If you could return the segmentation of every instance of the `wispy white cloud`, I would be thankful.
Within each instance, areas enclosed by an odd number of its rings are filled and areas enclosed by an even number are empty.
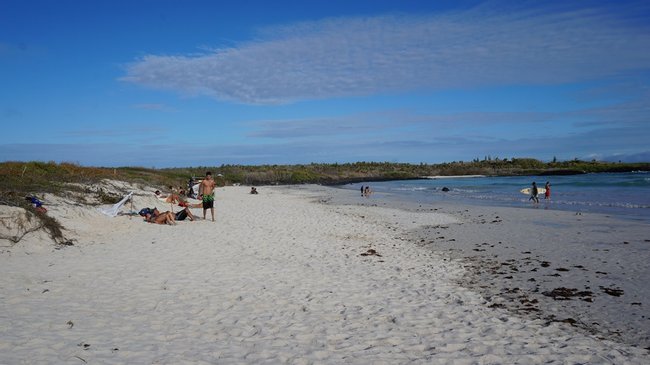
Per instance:
[[[26,51],[27,49],[27,45],[23,43],[14,44],[12,43],[4,42],[0,41],[0,56],[13,54]]]
[[[552,84],[581,81],[649,67],[650,61],[650,34],[648,24],[623,20],[611,9],[498,9],[484,6],[468,10],[434,15],[394,15],[360,18],[339,18],[296,24],[265,30],[259,40],[231,47],[194,55],[148,55],[129,65],[123,80],[155,88],[167,89],[189,95],[208,95],[218,99],[255,104],[289,103],[295,101],[425,89],[470,88],[491,85],[526,84]]]
[[[8,44],[4,42],[0,42],[0,55],[1,55],[8,52],[10,48]]]
[[[13,144],[0,144],[0,154],[6,160],[67,161],[96,166],[136,166],[157,167],[190,166],[213,166],[223,164],[287,164],[318,162],[391,161],[402,162],[443,162],[481,158],[488,155],[501,158],[522,157],[531,157],[551,160],[554,156],[562,160],[576,158],[640,161],[650,156],[646,139],[639,136],[639,126],[625,125],[614,128],[579,131],[561,136],[544,136],[533,134],[523,137],[501,138],[497,136],[440,135],[428,134],[413,136],[398,135],[388,139],[341,140],[328,138],[305,141],[288,140],[269,143],[247,144],[226,143],[201,145],[184,143],[169,144],[149,142],[138,144],[123,143]]]
[[[66,133],[78,138],[79,143],[59,144],[16,144],[0,145],[0,155],[7,159],[30,159],[80,162],[84,164],[110,166],[133,165],[165,167],[176,166],[218,165],[224,163],[257,164],[370,161],[435,162],[478,159],[488,155],[501,158],[522,157],[573,159],[571,158],[635,161],[648,156],[640,151],[647,151],[647,103],[637,100],[603,107],[562,112],[472,112],[441,114],[420,114],[405,110],[393,110],[345,115],[337,117],[312,119],[266,120],[248,123],[252,130],[246,143],[197,144],[180,141],[173,143],[163,143],[164,132],[143,127],[110,129],[81,129]],[[519,130],[507,136],[499,125]],[[147,136],[136,143],[128,142],[139,136]],[[557,132],[567,124],[574,125],[561,133]]]
[[[171,112],[175,110],[175,109],[164,104],[158,103],[143,103],[139,104],[136,104],[132,105],[133,108],[138,109],[149,110],[167,112]]]
[[[585,158],[592,155],[605,156],[628,156],[647,149],[648,119],[648,103],[642,99],[623,103],[568,111],[546,112],[467,112],[443,114],[418,114],[403,110],[396,110],[319,119],[265,121],[258,123],[249,123],[258,130],[250,133],[250,137],[273,138],[273,147],[262,139],[256,140],[262,147],[274,152],[283,146],[288,154],[273,156],[280,161],[297,152],[293,148],[305,147],[298,155],[308,161],[310,157],[318,161],[320,155],[327,154],[331,161],[345,161],[347,155],[371,160],[434,161],[480,158],[486,155],[505,157],[572,158]]]
[[[339,136],[352,133],[354,134],[363,133],[370,127],[364,120],[358,120],[347,118],[304,119],[277,121],[267,121],[255,123],[260,129],[249,134],[250,137],[273,138],[277,138],[282,139],[321,136],[335,135]]]
[[[650,161],[650,151],[643,151],[643,152],[628,154],[623,154],[603,155],[602,154],[594,156],[595,159],[605,161],[610,161],[617,162],[615,161],[636,162],[646,162]]]
[[[168,131],[166,127],[157,125],[155,126],[133,127],[121,128],[117,127],[113,128],[79,128],[62,131],[59,134],[66,137],[76,137],[84,139],[94,139],[98,138],[103,139],[124,140],[126,138],[143,135],[145,135],[149,138],[159,137],[165,135]]]
[[[0,116],[4,119],[13,119],[18,118],[23,115],[22,111],[13,107],[9,107],[2,109],[0,112]]]
[[[311,119],[269,120],[248,123],[254,130],[248,134],[249,137],[260,138],[285,139],[309,139],[327,137],[335,137],[339,139],[366,140],[373,140],[373,136],[377,136],[378,140],[391,140],[404,135],[412,135],[418,138],[429,138],[433,136],[440,136],[451,137],[461,131],[464,135],[469,130],[475,130],[485,127],[489,127],[484,138],[490,138],[490,129],[494,130],[493,134],[501,134],[504,130],[500,126],[506,127],[537,124],[540,128],[543,124],[550,125],[578,120],[587,120],[597,119],[584,114],[596,113],[595,111],[569,112],[467,112],[436,114],[416,113],[406,110],[386,110],[370,113],[362,113],[335,117]],[[606,109],[600,113],[609,113]]]
[[[401,110],[376,111],[335,117],[282,120],[270,120],[256,121],[247,123],[256,130],[249,133],[248,137],[259,138],[270,138],[281,139],[304,138],[328,136],[336,136],[340,138],[350,137],[356,138],[360,135],[370,135],[392,129],[396,127],[404,127],[416,123],[428,120],[428,116],[422,116]]]

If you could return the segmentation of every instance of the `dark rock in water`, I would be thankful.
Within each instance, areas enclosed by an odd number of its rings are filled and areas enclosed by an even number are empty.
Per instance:
[[[447,187],[443,187],[442,190],[443,192],[447,192],[451,190]]]

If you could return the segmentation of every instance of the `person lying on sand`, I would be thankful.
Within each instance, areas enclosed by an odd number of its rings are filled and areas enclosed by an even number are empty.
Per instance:
[[[139,213],[140,216],[144,217],[145,221],[151,223],[164,224],[175,225],[175,215],[169,211],[162,212],[162,213],[155,208],[151,209],[152,208],[143,208]]]
[[[182,201],[179,195],[173,193],[168,195],[162,195],[161,191],[157,189],[154,193],[158,199],[167,203],[176,204],[180,204]]]
[[[196,220],[189,208],[185,207],[184,209],[178,212],[174,213],[168,211],[161,213],[155,208],[145,208],[140,211],[139,215],[143,216],[147,222],[161,224],[175,224],[176,221],[181,221],[187,218],[191,221]]]

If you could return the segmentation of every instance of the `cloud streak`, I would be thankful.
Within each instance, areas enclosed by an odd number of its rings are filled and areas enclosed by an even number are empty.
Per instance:
[[[148,55],[128,65],[122,80],[153,88],[170,90],[189,95],[207,95],[217,99],[253,104],[279,104],[311,99],[319,99],[418,90],[439,90],[451,88],[469,88],[496,85],[531,84],[554,84],[581,81],[646,68],[650,61],[650,40],[648,26],[625,21],[609,9],[591,9],[551,11],[545,9],[498,11],[483,7],[437,15],[394,15],[360,18],[340,18],[301,23],[265,30],[258,41],[196,55]]]
[[[367,158],[371,160],[391,160],[415,162],[481,158],[485,155],[505,157],[536,157],[549,159],[553,156],[567,159],[597,156],[630,156],[638,151],[647,150],[646,142],[648,102],[645,98],[612,105],[566,111],[544,112],[468,112],[441,114],[418,114],[402,110],[358,114],[322,119],[269,120],[250,124],[257,129],[249,134],[250,137],[273,139],[275,145],[272,150],[284,145],[288,152],[295,153],[304,158],[318,158],[319,153],[328,152],[332,161],[343,161],[356,158]],[[310,147],[300,152],[291,149],[290,145]],[[261,145],[268,146],[261,138]]]
[[[143,103],[139,104],[135,104],[131,106],[136,109],[147,110],[155,111],[168,112],[174,111],[174,109],[164,104],[158,103]]]
[[[67,137],[76,137],[84,139],[97,138],[103,138],[121,140],[131,137],[143,135],[147,135],[147,138],[151,138],[164,136],[168,132],[165,127],[157,126],[155,127],[140,127],[120,128],[102,129],[98,128],[88,129],[76,129],[60,132],[60,135]]]
[[[624,124],[620,126],[594,130],[581,130],[558,137],[535,135],[504,138],[497,136],[476,136],[430,133],[417,133],[413,135],[406,135],[396,132],[392,138],[370,138],[360,141],[352,139],[343,141],[326,138],[311,140],[275,140],[271,143],[243,144],[208,144],[200,145],[184,143],[174,144],[152,143],[133,144],[123,143],[13,144],[0,145],[0,154],[7,160],[29,160],[78,162],[85,165],[102,166],[144,166],[149,167],[214,166],[222,164],[289,164],[319,162],[387,161],[404,162],[446,162],[454,160],[471,160],[489,155],[500,158],[523,157],[532,157],[550,160],[555,156],[562,160],[577,158],[586,159],[596,158],[609,160],[640,161],[650,155],[645,138],[639,138],[640,125]]]

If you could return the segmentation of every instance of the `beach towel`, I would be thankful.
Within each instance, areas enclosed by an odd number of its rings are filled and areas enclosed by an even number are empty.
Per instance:
[[[191,193],[190,197],[197,199],[199,195],[200,190],[200,184],[194,184],[191,188]]]
[[[120,209],[131,197],[133,193],[134,192],[131,192],[125,196],[122,200],[115,204],[111,207],[105,208],[97,208],[100,212],[108,216],[113,217],[117,216]]]

